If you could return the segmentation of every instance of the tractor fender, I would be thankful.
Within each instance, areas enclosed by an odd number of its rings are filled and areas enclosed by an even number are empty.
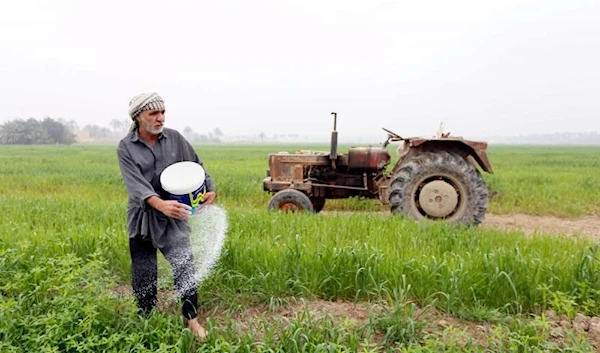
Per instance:
[[[493,170],[486,151],[488,145],[486,142],[447,138],[435,138],[433,139],[417,138],[405,140],[406,146],[408,150],[398,163],[398,167],[404,160],[422,152],[432,152],[441,150],[459,153],[461,155],[465,158],[471,156],[484,171],[492,174]]]

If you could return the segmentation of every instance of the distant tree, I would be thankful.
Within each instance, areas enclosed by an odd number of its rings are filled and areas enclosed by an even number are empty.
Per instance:
[[[202,134],[195,132],[188,126],[186,126],[183,131],[185,137],[191,143],[219,143],[222,141],[214,134],[214,130],[207,133],[209,134]]]
[[[67,120],[61,117],[60,117],[56,120],[63,125],[65,125],[70,131],[74,132],[78,130],[78,125],[76,121],[72,119],[71,120]]]
[[[5,122],[0,128],[0,143],[5,144],[33,144],[39,134],[39,122],[32,118],[31,118],[26,121],[21,119]]]
[[[109,123],[109,124],[113,131],[113,138],[117,138],[123,135],[127,134],[132,123],[132,121],[131,120],[123,119],[112,119]]]
[[[220,143],[222,138],[224,135],[221,129],[217,127],[212,131],[212,135],[210,132],[209,135],[210,137],[211,135],[210,142],[219,143]]]
[[[193,129],[189,126],[185,126],[184,130],[183,130],[185,138],[191,139],[193,136]]]
[[[110,126],[111,126],[114,132],[114,137],[117,137],[118,135],[118,131],[120,131],[122,130],[122,126],[123,124],[121,120],[117,119],[112,119],[110,122]]]
[[[75,138],[68,126],[56,120],[49,117],[46,117],[40,124],[42,132],[42,137],[38,143],[67,144],[71,144],[75,142]]]
[[[67,122],[66,126],[73,132],[78,131],[79,129],[79,127],[76,121],[71,119],[72,120],[67,121]]]
[[[69,128],[64,125],[58,121],[52,119],[47,117],[41,122],[42,130],[45,132],[43,140],[44,140],[44,143],[51,143],[59,141],[62,137],[64,130]]]
[[[129,119],[124,119],[122,120],[121,121],[121,129],[122,135],[126,135],[129,132],[132,125],[133,121]]]
[[[262,132],[258,135],[258,139],[259,138],[261,142],[264,142],[267,136],[264,132]]]
[[[93,125],[88,124],[83,127],[83,131],[87,132],[91,138],[97,138],[98,136],[98,132],[100,128],[98,125],[92,124]]]
[[[204,143],[208,142],[209,140],[209,136],[202,134],[196,134],[195,138],[195,142]]]
[[[219,127],[218,127],[213,130],[213,135],[218,138],[219,138],[219,139],[223,137],[224,135],[222,131]]]
[[[92,125],[84,125],[83,130],[87,132],[91,138],[100,140],[104,140],[108,138],[111,134],[111,132],[108,128],[99,126],[94,124]]]
[[[109,139],[111,136],[111,132],[108,128],[104,127],[100,127],[99,134],[101,139]]]
[[[34,118],[30,118],[26,121],[24,126],[26,130],[22,132],[25,144],[47,143],[51,143],[48,136],[48,132],[43,129],[40,122]]]
[[[33,118],[26,120],[19,119],[7,122],[0,127],[0,144],[24,144],[28,145],[35,144],[71,144],[75,142],[74,136],[67,126],[52,118],[47,117],[41,122]]]

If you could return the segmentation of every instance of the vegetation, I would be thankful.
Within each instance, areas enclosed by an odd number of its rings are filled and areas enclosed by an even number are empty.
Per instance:
[[[218,204],[228,211],[230,228],[225,249],[215,273],[200,287],[201,299],[210,333],[206,344],[195,341],[178,316],[175,304],[146,318],[138,318],[132,298],[118,289],[128,285],[130,273],[125,226],[126,194],[117,166],[115,146],[6,146],[0,149],[0,211],[3,216],[0,232],[0,352],[157,352],[360,352],[407,351],[426,352],[453,351],[593,351],[598,347],[572,325],[558,332],[548,313],[554,313],[572,324],[582,315],[600,316],[600,270],[598,245],[584,238],[538,235],[526,238],[521,232],[452,227],[442,224],[420,224],[388,214],[375,200],[337,200],[326,204],[325,211],[361,211],[318,214],[270,214],[265,210],[270,196],[261,190],[269,151],[296,150],[291,146],[247,146],[198,146],[198,150],[218,187]],[[495,174],[483,174],[490,187],[500,193],[490,204],[491,213],[523,213],[569,217],[600,214],[600,165],[597,160],[598,148],[535,148],[495,147],[489,151]],[[352,310],[365,309],[365,317],[319,314],[310,303],[347,303]],[[447,325],[451,317],[459,323],[467,320],[485,328],[485,335],[477,336],[458,325]],[[171,289],[166,262],[161,261],[162,292]]]
[[[6,122],[0,126],[0,144],[19,145],[46,144],[62,144],[69,145],[75,142],[75,137],[67,125],[60,121],[47,117],[41,121],[31,118],[27,120],[19,119]]]

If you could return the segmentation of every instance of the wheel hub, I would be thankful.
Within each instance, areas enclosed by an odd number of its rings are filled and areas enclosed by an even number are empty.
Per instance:
[[[281,211],[294,212],[298,212],[302,210],[302,208],[297,204],[293,202],[287,201],[289,202],[285,202],[280,205],[279,208]]]
[[[434,180],[423,186],[419,195],[419,202],[421,207],[430,217],[439,218],[445,217],[451,214],[455,210],[458,205],[458,194],[455,188],[450,184],[442,180]]]

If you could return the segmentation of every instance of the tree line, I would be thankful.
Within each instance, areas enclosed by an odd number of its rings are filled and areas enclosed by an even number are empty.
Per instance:
[[[96,141],[112,141],[117,140],[126,135],[130,128],[132,123],[130,119],[113,119],[109,121],[109,127],[101,126],[94,124],[89,124],[80,129],[76,122],[72,120],[67,121],[61,118],[56,119],[48,117],[41,120],[33,118],[12,120],[0,125],[0,144],[17,144],[22,145],[45,144],[60,144],[69,145],[76,142],[76,134],[82,131],[86,133],[89,138]],[[182,132],[187,139],[192,143],[220,143],[224,135],[218,127],[205,133],[199,133],[193,130],[190,126],[186,126]]]
[[[69,145],[76,142],[74,134],[72,130],[73,126],[69,126],[75,122],[67,122],[47,117],[42,120],[38,120],[33,118],[26,119],[18,119],[6,122],[0,126],[0,144],[18,144],[22,145],[45,144],[60,144]]]

